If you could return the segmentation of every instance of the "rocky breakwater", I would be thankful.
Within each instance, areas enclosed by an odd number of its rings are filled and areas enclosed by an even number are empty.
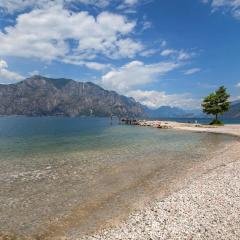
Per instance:
[[[137,120],[137,125],[142,126],[155,127],[153,128],[168,129],[184,127],[200,127],[204,125],[196,124],[186,123],[182,123],[171,121],[151,121],[143,120],[139,120],[138,122]]]

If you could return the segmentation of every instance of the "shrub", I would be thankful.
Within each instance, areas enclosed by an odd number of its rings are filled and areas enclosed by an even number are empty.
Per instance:
[[[210,125],[214,125],[223,126],[224,124],[221,120],[217,119],[214,119],[210,124]]]

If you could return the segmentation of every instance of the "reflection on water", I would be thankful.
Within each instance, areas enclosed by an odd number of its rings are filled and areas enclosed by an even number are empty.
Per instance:
[[[183,174],[185,169],[200,161],[222,144],[234,138],[226,136],[204,133],[200,134],[170,130],[164,130],[118,125],[117,123],[110,125],[109,119],[79,118],[40,118],[8,117],[10,118],[0,118],[0,231],[14,232],[18,234],[52,236],[64,232],[72,233],[76,231],[83,232],[93,230],[102,223],[131,210],[134,206],[147,199],[152,197],[156,191],[165,187],[179,174]]]

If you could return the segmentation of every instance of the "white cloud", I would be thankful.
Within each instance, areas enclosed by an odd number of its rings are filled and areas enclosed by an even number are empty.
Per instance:
[[[152,64],[147,65],[142,62],[138,61],[133,61],[117,69],[114,69],[103,76],[101,80],[101,85],[108,89],[115,90],[119,92],[124,94],[129,91],[136,87],[149,83],[154,82],[158,78],[167,73],[173,70],[179,66],[177,63],[171,62],[163,62]]]
[[[152,27],[152,23],[149,21],[145,20],[143,23],[143,30],[146,30],[151,28]]]
[[[36,58],[44,60],[50,60],[69,61],[69,58],[75,57],[75,63],[77,63],[77,57],[80,64],[87,60],[93,59],[100,55],[110,58],[132,58],[145,48],[140,42],[135,41],[128,36],[135,28],[135,22],[127,20],[124,16],[107,12],[102,12],[96,18],[85,12],[74,13],[62,8],[60,4],[43,9],[36,9],[28,13],[22,14],[17,17],[15,26],[6,27],[0,34],[0,51],[2,56],[14,56],[30,58]],[[96,66],[96,60],[92,64],[89,61],[85,66]],[[69,45],[69,39],[73,44]]]
[[[8,68],[7,62],[3,60],[0,60],[0,69],[3,69]]]
[[[112,66],[109,64],[105,64],[91,61],[87,61],[79,60],[79,58],[69,57],[67,57],[62,60],[64,63],[76,65],[80,66],[84,66],[90,69],[100,71],[105,70],[110,68]]]
[[[144,57],[148,57],[153,55],[159,52],[159,49],[147,49],[141,52],[140,52],[139,56],[140,55]]]
[[[37,0],[39,1],[33,0],[0,0],[0,8],[1,8],[6,11],[10,13],[12,13],[16,11],[21,11],[27,8],[38,7],[43,6],[49,2],[48,0]]]
[[[134,5],[138,3],[140,1],[138,0],[124,0],[124,3],[128,5]]]
[[[199,68],[191,68],[193,69],[189,69],[184,72],[185,75],[191,75],[196,73],[202,70]]]
[[[170,49],[166,49],[161,52],[161,56],[167,57],[165,56],[171,56],[171,55],[176,53],[176,50]]]
[[[211,2],[213,7],[224,7],[224,6],[233,8],[235,9],[239,7],[240,5],[240,1],[238,0],[212,0]],[[210,1],[211,0],[207,1],[210,2]]]
[[[120,10],[121,10],[131,7],[135,6],[139,1],[140,0],[123,0],[121,4],[119,5],[118,5],[117,9]]]
[[[183,50],[179,50],[181,51],[178,51],[178,58],[177,56],[178,60],[187,60],[191,58],[193,58],[191,57],[195,54],[193,53],[189,53]]]
[[[164,57],[169,57],[169,56],[173,58],[173,55],[177,53],[178,53],[178,51],[171,49],[167,49],[161,50],[166,47],[167,43],[165,40],[163,40],[157,43],[157,47],[155,43],[154,46],[151,48],[147,48],[145,47],[139,54],[140,56],[147,57],[157,54],[161,53],[159,54]],[[175,58],[176,60],[178,59],[176,58]],[[160,43],[160,48],[159,46]]]
[[[144,49],[144,47],[141,43],[131,40],[133,39],[128,38],[126,39],[120,39],[116,44],[118,51],[116,53],[112,53],[112,56],[116,58],[120,58],[125,57],[131,58],[135,57],[136,54],[140,52]]]
[[[162,46],[160,47],[166,47],[167,43],[167,41],[163,40],[162,40],[160,45]]]
[[[182,108],[187,109],[191,109],[200,108],[200,100],[194,99],[191,95],[187,93],[181,94],[166,94],[166,92],[162,91],[154,91],[132,90],[127,93],[127,95],[132,97],[143,104],[151,108],[157,108],[161,106],[181,107]]]
[[[194,53],[190,53],[186,51],[182,50],[178,50],[172,49],[168,48],[170,49],[165,49],[161,52],[161,56],[166,57],[170,57],[180,61],[188,60],[192,58],[194,55]]]
[[[9,13],[12,14],[12,13],[22,11],[28,8],[46,8],[50,6],[59,5],[67,7],[67,5],[80,3],[92,6],[101,8],[105,8],[109,5],[111,1],[107,0],[0,0],[0,8]]]
[[[120,0],[119,3],[120,3],[117,7],[118,10],[123,10],[127,13],[135,13],[137,12],[133,9],[140,4],[145,4],[150,2],[153,0]]]
[[[111,1],[112,0],[66,0],[64,1],[78,2],[89,5],[95,6],[100,8],[104,8],[108,6],[109,6],[109,5]]]
[[[148,91],[140,90],[140,86],[141,87],[159,80],[161,77],[179,67],[180,65],[174,62],[161,62],[153,64],[145,64],[139,61],[133,61],[117,69],[113,69],[106,74],[101,77],[100,83],[103,87],[110,90],[114,90],[118,92],[127,96],[132,97],[143,104],[151,108],[156,108],[164,105],[180,107],[191,109],[195,108],[199,108],[200,104],[200,100],[193,99],[191,95],[186,93],[182,94],[168,94],[163,91],[158,91],[152,90]]]
[[[143,4],[150,1],[144,0],[0,0],[0,8],[4,11],[8,13],[12,14],[16,12],[20,12],[27,9],[42,8],[46,8],[50,6],[56,5],[60,5],[65,7],[66,8],[70,8],[68,7],[73,6],[79,8],[78,3],[84,4],[93,7],[101,8],[102,9],[109,7],[111,5],[115,7],[116,5],[119,10],[128,8],[132,8],[140,3]]]
[[[212,11],[221,10],[225,12],[228,12],[234,16],[235,18],[240,20],[240,0],[202,0],[203,3],[209,3],[211,5],[212,9]]]
[[[240,82],[235,85],[237,86],[235,87],[240,88]]]
[[[143,104],[151,108],[156,108],[165,105],[185,108],[190,109],[199,108],[200,104],[199,100],[195,99],[189,94],[185,93],[181,94],[168,94],[163,91],[148,90],[146,91],[140,89],[143,87],[161,79],[164,75],[172,71],[180,66],[180,64],[173,62],[161,62],[153,64],[145,64],[139,61],[133,61],[116,69],[111,70],[106,74],[101,77],[100,83],[103,87],[110,90],[114,90],[118,92],[127,96],[132,97]]]
[[[0,82],[5,83],[10,83],[19,81],[24,79],[24,77],[19,74],[8,70],[8,65],[6,61],[2,60],[0,60]]]
[[[30,76],[40,75],[40,72],[37,70],[35,70],[30,72],[27,74]]]

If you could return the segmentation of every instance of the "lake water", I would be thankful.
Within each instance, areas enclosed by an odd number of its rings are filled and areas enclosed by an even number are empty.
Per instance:
[[[165,188],[179,175],[183,174],[187,169],[205,159],[218,148],[227,142],[234,141],[233,137],[216,134],[200,133],[194,133],[172,130],[162,130],[133,126],[119,125],[117,121],[110,124],[110,119],[100,118],[75,118],[53,117],[36,118],[16,117],[1,117],[0,122],[0,231],[32,236],[41,235],[43,239],[48,236],[66,234],[79,234],[97,229],[100,225],[107,224],[114,218],[130,211],[143,201],[150,199],[154,196],[155,192]]]

